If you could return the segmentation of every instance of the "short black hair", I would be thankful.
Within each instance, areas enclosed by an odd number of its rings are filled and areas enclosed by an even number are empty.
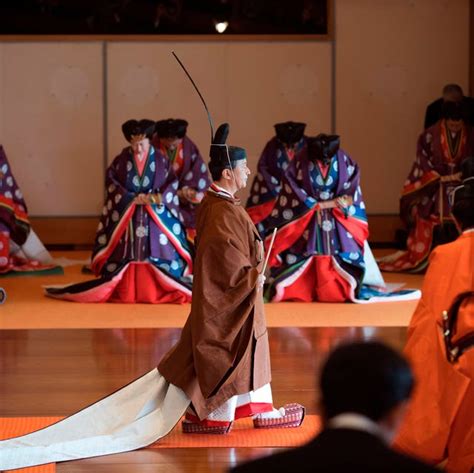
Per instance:
[[[409,398],[413,389],[414,381],[410,366],[403,356],[391,348],[379,342],[353,342],[339,346],[330,354],[322,370],[320,384],[325,418],[329,419],[339,414],[349,412],[361,414],[377,422],[388,414],[390,410]]]
[[[229,163],[223,164],[215,163],[211,160],[208,165],[211,176],[213,181],[217,181],[222,177],[222,173],[224,169],[234,169],[238,165],[238,161],[230,161],[231,165],[232,163],[232,168]]]
[[[463,96],[463,92],[462,87],[457,84],[452,83],[450,84],[446,84],[443,88],[443,92],[442,90],[443,95],[452,93],[456,93],[461,95],[462,96]]]

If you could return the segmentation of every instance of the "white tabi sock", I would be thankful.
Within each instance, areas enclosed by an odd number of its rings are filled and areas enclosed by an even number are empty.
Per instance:
[[[254,416],[253,415],[253,419],[259,418],[262,419],[270,419],[283,418],[285,415],[285,411],[284,407],[282,407],[278,409],[272,408],[274,409],[270,412],[261,413]]]

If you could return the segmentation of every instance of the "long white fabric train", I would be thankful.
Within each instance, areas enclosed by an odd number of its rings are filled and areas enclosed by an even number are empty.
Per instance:
[[[0,470],[7,470],[54,462],[65,461],[130,451],[147,446],[169,433],[184,413],[190,401],[182,390],[166,381],[156,368],[114,393],[53,425],[29,434],[0,442]]]

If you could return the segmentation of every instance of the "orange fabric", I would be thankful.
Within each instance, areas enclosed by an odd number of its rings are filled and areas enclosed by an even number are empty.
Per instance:
[[[294,447],[302,445],[310,441],[318,432],[321,428],[321,422],[319,416],[307,414],[301,427],[297,428],[277,429],[254,429],[252,419],[248,418],[234,422],[232,430],[229,434],[221,435],[183,434],[179,422],[171,433],[148,448],[196,448],[235,447]],[[44,427],[62,419],[62,417],[14,417],[0,419],[1,433],[1,439],[25,434]],[[55,471],[55,464],[19,470],[12,470],[20,473],[51,473]]]
[[[408,340],[405,351],[413,366],[417,382],[413,398],[395,444],[400,449],[434,464],[449,458],[445,470],[450,473],[471,472],[474,462],[474,424],[473,420],[474,404],[474,349],[467,350],[454,365],[447,361],[441,326],[441,313],[450,307],[457,294],[474,290],[474,233],[465,233],[452,243],[437,247],[431,256],[429,267],[422,290],[422,297],[409,325]],[[462,306],[459,315],[456,338],[474,332],[474,304]]]
[[[26,434],[35,431],[52,424],[62,419],[64,417],[12,417],[10,418],[0,418],[0,440],[1,440]],[[54,473],[56,469],[55,463],[54,463],[44,465],[13,470],[9,470],[10,473]]]

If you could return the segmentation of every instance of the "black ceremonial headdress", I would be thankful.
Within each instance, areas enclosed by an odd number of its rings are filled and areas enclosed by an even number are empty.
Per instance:
[[[187,130],[188,122],[182,119],[174,119],[170,118],[168,119],[160,120],[156,122],[156,132],[159,138],[172,138],[176,137],[182,139],[185,135]]]
[[[212,119],[206,103],[194,81],[189,73],[183,64],[174,52],[172,52],[175,58],[182,68],[190,80],[201,100],[207,113],[209,123],[211,132],[210,160],[209,165],[210,170],[214,169],[219,170],[227,167],[234,168],[236,162],[247,158],[245,149],[235,146],[227,145],[226,143],[230,128],[229,124],[225,123],[219,126],[214,136],[214,131]]]
[[[231,166],[231,168],[235,167],[234,162],[248,158],[247,157],[245,149],[239,147],[227,145],[226,142],[229,131],[229,124],[225,123],[220,125],[216,132],[210,147],[210,157],[209,168],[211,172]]]
[[[127,141],[128,141],[132,144],[145,138],[151,139],[155,129],[155,122],[151,120],[145,119],[139,120],[131,119],[122,124],[122,131]]]
[[[277,138],[283,143],[289,146],[299,142],[303,136],[305,130],[306,124],[300,122],[286,121],[288,122],[278,123],[274,125]]]
[[[336,154],[339,149],[340,145],[340,139],[339,135],[332,135],[320,134],[313,138],[308,138],[308,152],[309,158],[313,161],[317,160],[322,161],[328,161]]]

